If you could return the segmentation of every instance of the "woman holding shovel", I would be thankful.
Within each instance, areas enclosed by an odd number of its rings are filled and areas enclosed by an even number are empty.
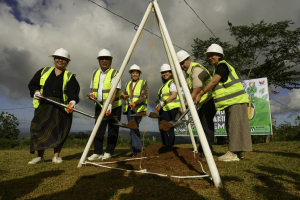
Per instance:
[[[159,115],[161,116],[159,119],[161,138],[164,145],[169,146],[174,146],[175,140],[174,127],[173,127],[167,131],[163,131],[164,121],[168,122],[174,120],[178,112],[178,110],[181,106],[177,92],[176,86],[175,86],[172,73],[170,66],[170,65],[166,64],[163,64],[160,71],[161,73],[163,84],[159,90],[158,92],[159,104],[154,108],[159,111]]]
[[[38,71],[31,80],[28,86],[32,97],[34,97],[33,102],[33,106],[35,110],[34,116],[32,120],[30,129],[31,135],[31,142],[30,153],[34,154],[35,151],[38,151],[38,156],[29,162],[28,164],[36,164],[44,162],[44,151],[48,148],[54,148],[54,155],[52,159],[52,163],[61,163],[62,159],[59,154],[71,128],[73,107],[75,109],[75,104],[79,102],[79,94],[80,88],[74,74],[65,69],[70,61],[70,55],[65,49],[61,48],[54,52],[54,54],[49,56],[54,58],[54,67],[45,67]],[[68,105],[68,108],[64,108],[55,104],[40,99],[39,96],[44,96],[52,100]]]
[[[209,46],[205,54],[206,54],[208,62],[215,67],[212,80],[206,86],[196,97],[196,102],[198,103],[203,95],[212,89],[212,94],[215,104],[216,110],[225,110],[226,120],[225,122],[227,134],[229,139],[229,151],[224,155],[218,158],[218,160],[223,161],[239,161],[239,159],[244,157],[241,153],[245,151],[252,151],[252,145],[247,108],[248,98],[243,86],[240,81],[236,73],[234,68],[223,59],[224,56],[222,47],[216,44],[211,44],[213,45]]]
[[[135,120],[138,127],[140,122],[141,122],[142,116],[146,116],[147,106],[147,81],[139,79],[142,72],[139,66],[134,64],[130,68],[129,72],[132,80],[125,84],[125,93],[121,93],[121,97],[125,100],[125,104],[123,108],[123,114],[127,116],[128,122]],[[131,157],[135,156],[142,151],[142,143],[140,137],[140,133],[139,129],[130,129],[131,145],[130,152],[132,153],[128,156]]]

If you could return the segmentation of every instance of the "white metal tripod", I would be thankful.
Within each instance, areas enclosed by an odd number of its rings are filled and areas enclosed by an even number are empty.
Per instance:
[[[146,22],[147,18],[150,13],[152,9],[156,15],[159,25],[164,44],[171,68],[173,75],[177,74],[187,101],[200,141],[202,147],[204,152],[213,181],[216,187],[223,188],[222,182],[210,149],[205,135],[199,118],[192,98],[184,76],[178,61],[177,56],[170,37],[163,18],[157,2],[157,0],[152,0],[149,4],[135,35],[127,53],[117,75],[114,83],[102,109],[107,110],[110,101],[116,88],[118,83],[121,78],[135,46]],[[91,146],[98,129],[103,119],[105,112],[101,112],[98,118],[90,137],[83,153],[79,162],[78,167],[80,167],[84,164],[89,150]],[[174,76],[174,79],[178,93],[180,99],[181,105],[185,105],[183,99],[177,76]],[[188,123],[188,128],[190,133],[191,139],[193,145],[194,151],[198,151],[197,150],[194,138],[192,134],[191,126]],[[185,110],[185,106],[182,106],[184,112]]]

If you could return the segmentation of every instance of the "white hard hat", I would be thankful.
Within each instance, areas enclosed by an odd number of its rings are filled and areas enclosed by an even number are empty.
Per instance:
[[[105,57],[103,56],[111,57],[113,60],[113,57],[112,57],[110,52],[108,50],[104,49],[100,50],[102,51],[99,51],[97,59],[99,59],[99,57]]]
[[[206,53],[218,53],[223,55],[224,56],[223,50],[221,46],[217,44],[211,44],[208,48],[206,52],[204,53],[206,56]]]
[[[140,72],[141,75],[142,71],[141,71],[139,66],[135,64],[131,66],[129,70],[129,72],[130,74],[132,70],[136,70]]]
[[[179,50],[181,51],[177,52],[177,56],[179,63],[183,61],[187,58],[191,56],[185,51],[183,50]]]
[[[171,71],[170,65],[168,64],[163,64],[161,67],[161,68],[160,72],[169,71]]]
[[[57,50],[56,50],[53,55],[48,56],[50,57],[54,57],[57,56],[67,58],[70,62],[71,60],[70,59],[70,55],[65,49],[61,48]]]

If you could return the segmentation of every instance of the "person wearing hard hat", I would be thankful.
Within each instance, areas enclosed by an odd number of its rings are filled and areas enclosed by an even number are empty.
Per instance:
[[[52,163],[60,163],[64,160],[59,156],[63,145],[70,131],[72,122],[72,113],[75,106],[79,101],[79,97],[80,87],[73,73],[69,72],[66,68],[70,60],[70,54],[65,49],[61,48],[53,52],[55,53],[49,56],[54,58],[54,67],[45,67],[37,71],[29,83],[28,87],[33,98],[33,106],[35,110],[34,116],[32,120],[30,129],[31,135],[31,140],[30,153],[38,152],[38,156],[29,162],[28,164],[36,164],[44,162],[44,151],[48,148],[54,148],[54,155],[52,159]],[[44,96],[52,100],[53,100],[69,106],[65,109],[49,102],[40,99],[39,96]]]
[[[159,119],[159,123],[163,120],[167,121],[168,122],[174,120],[178,112],[178,110],[181,106],[177,92],[176,86],[175,86],[171,69],[169,64],[163,64],[160,69],[163,84],[159,90],[158,93],[159,104],[154,108],[159,111],[159,115],[161,116]],[[160,129],[161,137],[163,145],[170,146],[174,146],[175,142],[175,137],[174,128],[172,128],[167,131]]]
[[[111,88],[116,78],[118,71],[111,68],[112,58],[111,54],[107,49],[102,49],[98,54],[97,58],[99,63],[100,69],[95,70],[92,77],[90,86],[91,90],[90,96],[97,99],[103,106],[107,98]],[[106,120],[102,120],[102,121],[94,139],[94,154],[87,158],[91,161],[99,159],[105,160],[109,159],[114,152],[116,145],[118,137],[119,131],[119,126],[114,126],[115,120],[113,119]],[[110,101],[110,103],[106,111],[107,116],[111,114],[118,117],[117,118],[120,122],[121,118],[122,107],[121,90],[121,80],[120,80],[115,91]],[[108,125],[107,146],[103,155],[102,156],[103,147],[103,143],[105,132]],[[99,116],[102,109],[99,105],[95,103],[95,116]]]
[[[128,122],[132,120],[135,120],[138,127],[139,127],[139,123],[141,122],[142,117],[134,116],[130,116],[133,114],[142,114],[142,112],[146,112],[147,110],[147,92],[148,88],[147,85],[147,81],[139,78],[142,73],[139,66],[135,64],[130,67],[129,72],[131,74],[131,78],[132,80],[126,83],[125,86],[125,92],[121,93],[121,97],[125,100],[125,104],[123,108],[123,113],[127,116]],[[131,154],[128,156],[131,157],[136,156],[138,153],[142,151],[142,143],[140,137],[140,133],[139,129],[130,129],[131,146],[130,149]],[[137,113],[133,112],[133,108],[135,109]]]
[[[212,78],[208,70],[203,66],[198,63],[192,62],[189,55],[186,51],[182,50],[177,53],[177,57],[180,64],[182,70],[186,72],[186,80],[191,93],[192,99],[195,100],[198,93],[200,93],[201,89],[205,87],[212,79]],[[213,151],[214,137],[214,124],[213,119],[216,113],[216,111],[211,92],[209,92],[204,95],[197,105],[197,112],[203,128],[205,134],[211,151]],[[198,149],[198,153],[199,151],[201,157],[205,156],[200,142]],[[185,102],[185,106],[187,106],[187,102]],[[180,111],[182,114],[182,107]]]
[[[223,59],[224,55],[222,47],[217,44],[211,44],[205,53],[207,57],[209,63],[215,67],[212,80],[201,91],[197,96],[196,99],[197,102],[201,100],[207,93],[212,92],[213,97],[216,109],[219,110],[225,110],[225,114],[226,118],[225,121],[226,129],[229,140],[229,151],[224,155],[218,158],[218,160],[223,161],[238,161],[242,158],[244,158],[243,152],[248,151],[252,151],[252,145],[249,122],[247,111],[247,105],[249,102],[248,98],[243,86],[240,81],[233,67]]]

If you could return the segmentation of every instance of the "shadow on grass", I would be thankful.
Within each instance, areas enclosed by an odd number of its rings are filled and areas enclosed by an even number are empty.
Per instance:
[[[43,181],[45,179],[52,177],[61,175],[64,171],[65,170],[58,170],[54,171],[49,171],[41,172],[37,174],[30,176],[28,176],[23,178],[10,180],[1,182],[0,185],[0,196],[2,200],[7,199],[15,199],[20,198],[25,195],[30,193],[36,189]]]
[[[296,190],[300,189],[299,184],[300,186],[300,174],[298,173],[289,172],[281,169],[268,166],[257,166],[257,168],[264,172],[260,173],[258,172],[254,172],[250,170],[245,170],[246,172],[254,174],[256,179],[260,180],[263,184],[263,186],[259,185],[254,186],[253,190],[257,193],[258,193],[264,196],[264,199],[299,199],[299,196],[288,193],[289,188],[285,187],[282,182],[282,181],[289,182],[293,184],[294,184]],[[281,178],[282,175],[286,175],[295,180],[294,182],[287,180]]]
[[[116,170],[107,170],[107,171],[92,175],[82,176],[77,180],[73,187],[66,190],[48,195],[39,196],[35,199],[122,199],[186,199],[205,199],[201,196],[196,192],[188,187],[186,183],[183,187],[180,182],[172,181],[168,178],[162,178],[157,176],[151,175],[132,173]],[[95,166],[86,166],[80,170],[86,170],[86,168]],[[120,165],[116,166],[120,168]]]
[[[263,151],[255,151],[255,153],[266,153],[278,155],[286,157],[297,158],[299,159],[300,158],[300,154],[298,153],[283,152],[277,152]]]
[[[225,199],[229,199],[231,200],[235,199],[230,193],[227,189],[226,185],[236,182],[243,182],[244,180],[236,176],[221,176],[221,178],[224,188],[220,189],[219,190],[219,194]]]

